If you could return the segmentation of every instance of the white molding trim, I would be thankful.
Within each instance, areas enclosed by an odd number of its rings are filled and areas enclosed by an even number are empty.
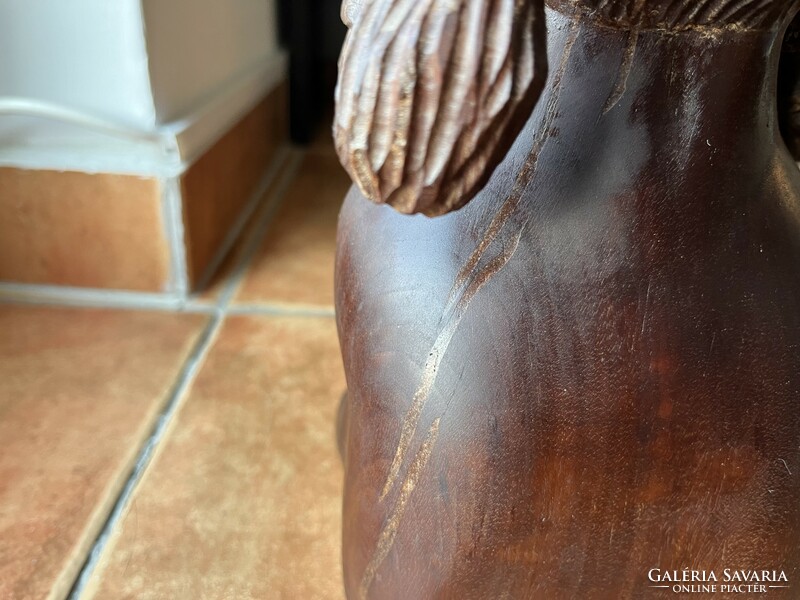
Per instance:
[[[167,177],[160,180],[162,214],[170,259],[170,271],[166,291],[184,297],[189,294],[188,270],[183,213],[182,196],[179,177]]]
[[[211,100],[183,119],[165,125],[161,130],[170,132],[176,140],[182,162],[188,166],[195,161],[273,90],[287,77],[288,67],[288,59],[286,53],[282,52],[276,56],[258,65],[238,78],[234,85],[225,85],[225,91],[214,96]]]
[[[16,303],[98,308],[120,308],[150,310],[166,310],[171,311],[187,309],[187,299],[177,294],[163,294],[155,293],[70,287],[64,286],[0,282],[0,303]]]
[[[232,82],[221,87],[220,91],[190,114],[173,122],[157,126],[154,131],[140,131],[62,107],[18,98],[0,98],[0,166],[94,173],[110,173],[162,178],[177,177],[286,77],[288,60],[284,51],[258,64]]]

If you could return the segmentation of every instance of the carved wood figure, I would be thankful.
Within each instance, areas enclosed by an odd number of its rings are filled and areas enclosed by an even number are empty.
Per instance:
[[[547,0],[466,0],[368,0],[347,3],[342,11],[351,29],[342,57],[334,133],[340,157],[356,183],[340,215],[336,276],[337,316],[348,387],[339,426],[345,467],[343,557],[347,595],[352,599],[611,599],[676,597],[671,579],[690,569],[706,579],[678,585],[716,585],[716,597],[756,597],[761,591],[720,586],[762,585],[767,598],[800,598],[800,173],[779,136],[776,83],[783,32],[799,6],[796,0]],[[725,581],[726,571],[757,572],[758,582]]]
[[[779,74],[778,94],[779,112],[779,121],[782,135],[790,151],[796,160],[800,160],[800,17],[795,17],[787,31],[784,39]]]

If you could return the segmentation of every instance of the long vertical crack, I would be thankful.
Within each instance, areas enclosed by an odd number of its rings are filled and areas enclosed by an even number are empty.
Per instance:
[[[493,218],[477,246],[457,276],[450,294],[451,300],[466,283],[488,248],[494,241],[518,207],[524,193],[535,174],[541,152],[550,137],[552,124],[557,114],[557,108],[567,64],[580,31],[580,17],[576,17],[572,23],[559,66],[553,77],[552,87],[553,91],[548,99],[544,112],[544,116],[531,149],[516,179],[511,192]]]
[[[453,338],[472,300],[482,287],[508,264],[518,248],[522,231],[520,231],[512,244],[506,248],[475,275],[455,306],[430,351],[425,366],[421,383],[414,395],[411,406],[403,421],[399,443],[386,481],[380,496],[380,500],[384,499],[394,486],[401,467],[417,428],[422,413],[439,372],[440,365]]]
[[[611,111],[619,102],[625,94],[632,69],[640,34],[639,28],[633,28],[628,34],[628,39],[624,53],[622,62],[615,86],[606,102],[603,111],[604,115]]]
[[[397,448],[380,496],[381,502],[393,489],[419,422],[420,417],[435,382],[443,358],[472,298],[488,279],[483,279],[475,270],[489,248],[496,239],[520,204],[523,194],[535,174],[541,152],[550,136],[550,130],[556,115],[564,75],[568,61],[580,30],[580,22],[577,18],[572,24],[559,67],[554,76],[552,86],[553,90],[545,108],[545,114],[530,152],[517,178],[510,194],[492,220],[486,232],[469,258],[457,275],[441,320],[441,329],[427,357],[420,384],[413,397],[411,405],[403,421]],[[471,283],[481,280],[481,284],[476,287]]]
[[[409,501],[430,458],[434,446],[438,437],[440,419],[436,419],[431,426],[424,442],[416,455],[401,489],[401,492],[386,523],[380,533],[375,552],[362,577],[359,589],[359,598],[365,599],[379,567],[385,559],[392,547],[401,521]]]
[[[472,300],[479,291],[510,262],[518,248],[527,222],[523,223],[510,243],[504,245],[502,251],[482,268],[476,271],[487,251],[503,230],[520,204],[524,192],[535,174],[540,154],[551,134],[551,127],[556,117],[563,79],[572,50],[580,32],[580,17],[572,21],[567,40],[558,69],[553,78],[552,93],[545,107],[545,113],[530,152],[517,178],[510,194],[494,217],[480,242],[456,277],[440,321],[441,329],[428,355],[420,384],[413,397],[411,405],[403,421],[397,449],[380,496],[381,501],[385,499],[395,485],[448,348]],[[440,415],[433,422],[420,448],[413,459],[400,488],[400,492],[386,521],[379,534],[375,550],[363,574],[359,589],[359,599],[365,600],[380,567],[392,548],[408,504],[428,463],[437,442],[441,419]]]

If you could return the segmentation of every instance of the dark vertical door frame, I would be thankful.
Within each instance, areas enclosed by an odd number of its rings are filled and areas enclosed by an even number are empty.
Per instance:
[[[290,135],[293,142],[300,144],[310,143],[320,119],[324,93],[322,55],[323,24],[320,19],[324,12],[321,5],[323,0],[283,0],[281,7],[284,35],[290,54],[289,80],[290,86]]]

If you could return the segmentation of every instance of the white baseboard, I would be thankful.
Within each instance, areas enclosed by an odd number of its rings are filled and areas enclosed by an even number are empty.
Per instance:
[[[284,52],[267,62],[261,64],[238,78],[235,84],[226,86],[224,90],[187,117],[164,126],[163,130],[171,133],[176,139],[180,157],[184,165],[189,165],[199,158],[215,142],[261,101],[266,95],[277,87],[287,77],[288,59]]]
[[[205,103],[181,119],[157,126],[154,131],[133,131],[123,126],[116,127],[111,123],[101,123],[90,115],[69,114],[63,110],[25,112],[0,115],[0,166],[94,173],[114,173],[163,178],[178,177],[193,162],[286,77],[288,59],[282,51],[225,85]]]

